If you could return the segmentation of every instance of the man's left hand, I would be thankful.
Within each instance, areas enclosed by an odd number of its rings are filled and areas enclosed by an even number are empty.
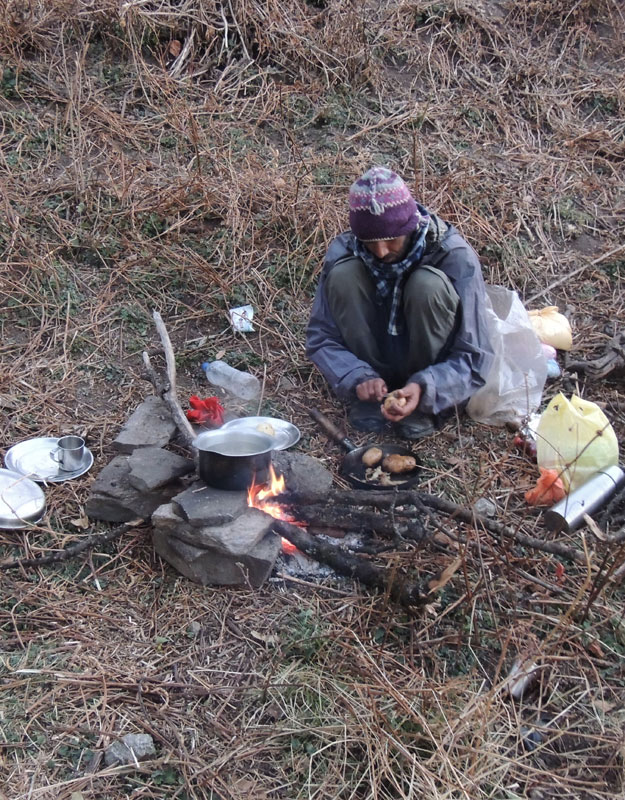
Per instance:
[[[420,385],[413,383],[408,383],[404,388],[397,390],[394,394],[398,397],[402,397],[406,399],[405,405],[401,406],[392,401],[387,409],[383,404],[381,407],[381,411],[384,417],[392,422],[398,422],[408,416],[416,410],[419,404],[422,392]]]

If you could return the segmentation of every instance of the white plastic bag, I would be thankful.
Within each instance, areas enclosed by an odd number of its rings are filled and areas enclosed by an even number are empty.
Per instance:
[[[535,333],[526,310],[517,293],[501,286],[487,286],[487,314],[489,335],[495,358],[485,385],[477,391],[469,401],[466,409],[469,416],[476,421],[485,424],[501,426],[509,422],[517,422],[534,412],[540,404],[547,375],[547,365],[540,341]]]

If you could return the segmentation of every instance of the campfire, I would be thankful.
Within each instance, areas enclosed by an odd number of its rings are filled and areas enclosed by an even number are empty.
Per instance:
[[[256,508],[273,517],[301,527],[306,526],[299,522],[285,511],[284,507],[277,502],[273,502],[280,494],[284,493],[286,488],[284,476],[276,474],[274,467],[270,463],[269,472],[269,483],[257,485],[254,480],[248,491],[248,506]],[[295,552],[297,548],[283,536],[281,539],[283,552],[289,554]]]

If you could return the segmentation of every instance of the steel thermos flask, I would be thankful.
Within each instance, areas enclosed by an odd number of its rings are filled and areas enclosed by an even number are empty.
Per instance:
[[[550,530],[556,532],[570,532],[583,523],[584,515],[592,513],[603,506],[609,499],[625,482],[625,473],[617,466],[612,466],[598,472],[589,480],[546,512],[544,516],[544,524]]]

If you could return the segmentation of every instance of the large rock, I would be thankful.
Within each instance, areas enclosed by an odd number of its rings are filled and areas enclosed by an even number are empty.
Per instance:
[[[325,499],[332,488],[333,480],[332,474],[319,460],[300,453],[291,453],[284,450],[274,452],[272,456],[272,462],[276,471],[284,475],[287,490],[296,493],[300,493],[310,498],[312,502]]]
[[[170,441],[176,429],[171,413],[162,399],[155,396],[148,396],[133,413],[124,425],[113,443],[113,447],[119,452],[126,454],[132,453],[135,449],[152,446],[163,447]]]
[[[183,492],[173,498],[174,511],[193,527],[213,526],[225,524],[233,521],[248,508],[247,497],[247,491],[227,491],[207,486],[203,481],[196,481]]]
[[[175,480],[170,484],[151,491],[144,492],[137,489],[130,483],[130,468],[128,456],[117,456],[99,473],[91,487],[91,492],[86,504],[86,513],[90,518],[117,523],[129,521],[138,517],[149,518],[157,507],[170,501],[171,497],[180,492],[181,484],[179,480]]]
[[[222,553],[237,557],[248,553],[267,535],[274,519],[256,508],[246,508],[245,512],[228,524],[213,526],[196,527],[183,520],[177,513],[175,502],[161,506],[152,514],[152,522],[155,529],[173,536],[197,547],[217,550]]]
[[[262,585],[269,576],[281,548],[281,539],[272,533],[265,536],[249,553],[236,557],[221,552],[217,550],[197,547],[155,527],[153,533],[155,551],[184,576],[197,583],[204,585],[249,585],[256,587]]]
[[[169,451],[155,447],[137,448],[130,456],[128,462],[130,471],[128,480],[135,489],[144,492],[150,492],[169,484],[173,481],[195,470],[195,462],[191,459],[185,458]]]

